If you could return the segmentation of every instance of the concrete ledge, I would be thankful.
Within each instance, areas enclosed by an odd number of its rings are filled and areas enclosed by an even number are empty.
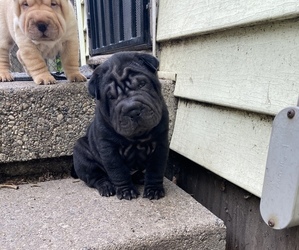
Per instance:
[[[6,189],[0,189],[0,209],[1,213],[0,228],[0,241],[1,249],[83,249],[87,250],[108,249],[153,249],[157,250],[174,249],[197,249],[218,250],[225,249],[225,242],[226,230],[223,222],[196,201],[189,195],[165,178],[166,197],[162,199],[151,201],[141,198],[131,201],[119,200],[115,197],[106,198],[99,195],[95,189],[91,189],[81,182],[73,179],[64,179],[62,180],[45,182],[34,185],[21,185],[18,190]]]
[[[59,81],[59,83],[54,85],[37,85],[32,82],[22,82],[0,83],[0,163],[23,161],[44,158],[51,158],[72,155],[73,150],[73,146],[76,140],[84,134],[88,125],[93,118],[95,105],[94,101],[87,92],[87,83],[69,83],[65,81]],[[177,104],[176,100],[173,95],[174,87],[174,82],[170,80],[161,80],[163,92],[170,112],[170,136],[173,129]]]
[[[94,101],[88,96],[86,88],[86,83],[69,83],[60,80],[59,84],[42,86],[34,84],[33,82],[22,82],[0,83],[0,129],[1,133],[0,138],[0,162],[24,161],[41,158],[47,158],[63,156],[72,154],[73,145],[77,138],[84,134],[86,128],[93,116],[94,110]]]

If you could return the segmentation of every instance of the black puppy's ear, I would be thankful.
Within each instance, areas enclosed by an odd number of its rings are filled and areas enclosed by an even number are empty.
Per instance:
[[[95,73],[94,73],[90,79],[88,83],[88,91],[89,93],[93,98],[100,99],[99,81],[100,79],[99,80],[99,75]]]
[[[145,66],[153,73],[154,73],[158,70],[159,64],[159,62],[157,58],[151,55],[147,54],[140,54],[139,57],[142,61]]]

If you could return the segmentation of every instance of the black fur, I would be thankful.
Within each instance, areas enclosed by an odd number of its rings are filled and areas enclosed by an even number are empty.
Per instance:
[[[102,196],[111,196],[116,194],[119,199],[128,199],[137,198],[139,194],[133,182],[140,183],[144,182],[144,190],[143,197],[151,199],[158,199],[164,196],[163,180],[168,154],[168,111],[161,92],[161,86],[156,73],[159,63],[156,58],[148,54],[123,52],[115,54],[103,64],[96,69],[89,83],[88,91],[96,100],[95,118],[88,128],[86,135],[78,140],[74,148],[74,168],[77,176],[89,186],[97,189]]]

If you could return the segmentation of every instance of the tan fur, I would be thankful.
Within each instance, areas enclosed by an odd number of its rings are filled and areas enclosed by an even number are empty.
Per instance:
[[[18,58],[26,70],[32,77],[35,83],[40,84],[52,84],[56,82],[49,72],[44,59],[54,58],[58,53],[61,56],[62,66],[69,81],[85,81],[86,79],[79,71],[79,62],[78,51],[79,51],[76,20],[72,5],[69,0],[0,0],[0,32],[1,36],[0,43],[0,81],[12,81],[13,79],[9,71],[10,67],[9,60],[9,51],[14,42],[18,45],[19,49],[17,53]],[[39,27],[41,25],[45,27],[45,31],[41,31]]]

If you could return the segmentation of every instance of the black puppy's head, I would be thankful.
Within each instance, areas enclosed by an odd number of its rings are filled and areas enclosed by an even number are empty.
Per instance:
[[[161,92],[161,86],[156,73],[159,63],[157,59],[149,54],[130,52],[121,52],[114,55],[96,69],[89,83],[88,89],[90,94],[98,100],[97,103],[100,114],[95,114],[102,116],[118,134],[128,138],[133,138],[142,136],[159,124],[162,116],[162,108],[164,101]]]

